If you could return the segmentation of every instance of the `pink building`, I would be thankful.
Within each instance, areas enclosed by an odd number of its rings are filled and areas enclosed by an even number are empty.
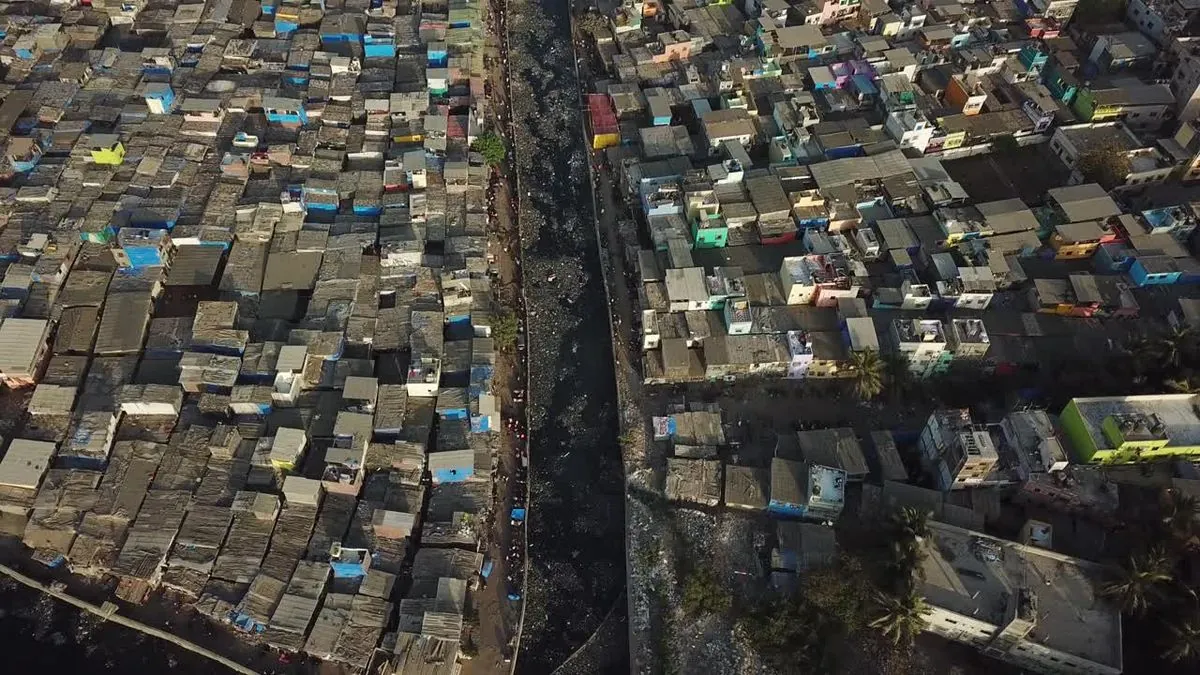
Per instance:
[[[850,18],[858,13],[860,5],[860,0],[825,0],[821,13],[820,24],[825,25]]]

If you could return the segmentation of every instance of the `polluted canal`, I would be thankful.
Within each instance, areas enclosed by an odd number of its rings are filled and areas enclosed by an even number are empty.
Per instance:
[[[524,631],[517,663],[519,673],[623,672],[628,669],[623,592],[625,579],[623,494],[612,349],[588,175],[588,151],[582,141],[579,91],[570,39],[569,3],[559,0],[515,0],[508,3],[510,92],[512,105],[517,182],[528,330],[530,456],[531,460],[530,564]]]

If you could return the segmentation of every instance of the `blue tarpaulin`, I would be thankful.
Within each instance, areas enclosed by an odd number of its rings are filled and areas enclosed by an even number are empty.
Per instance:
[[[363,566],[362,562],[330,562],[334,577],[339,578],[356,578],[365,576],[366,571]]]
[[[433,472],[434,483],[446,483],[463,482],[472,476],[474,471],[474,467],[462,467],[458,468],[439,469]]]
[[[486,560],[483,564],[482,568],[480,573],[483,578],[488,578],[492,572],[494,567],[494,563],[490,560]]]
[[[511,513],[511,517],[513,520],[522,521],[525,519],[526,512],[524,508],[513,508]]]

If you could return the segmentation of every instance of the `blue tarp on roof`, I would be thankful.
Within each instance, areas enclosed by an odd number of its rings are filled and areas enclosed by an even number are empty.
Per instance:
[[[522,521],[525,519],[526,511],[524,508],[514,507],[511,512],[511,517],[513,520]]]
[[[331,567],[335,578],[356,578],[364,576],[366,572],[362,562],[331,562]]]
[[[435,483],[446,483],[463,482],[473,476],[474,467],[462,467],[455,469],[439,469],[433,472],[434,480]]]
[[[874,95],[878,93],[878,89],[866,75],[860,74],[852,76],[852,81],[856,90],[861,94],[868,95]]]

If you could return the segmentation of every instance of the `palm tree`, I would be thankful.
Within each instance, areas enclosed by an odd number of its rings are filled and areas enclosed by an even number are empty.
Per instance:
[[[913,379],[908,358],[904,354],[892,352],[883,357],[883,377],[891,396],[898,398],[908,392],[913,383]]]
[[[1166,648],[1163,653],[1164,658],[1173,663],[1193,661],[1200,661],[1200,617],[1194,616],[1177,622],[1165,622],[1168,633],[1168,640]]]
[[[862,400],[869,400],[874,398],[882,391],[884,382],[884,363],[878,352],[872,349],[851,352],[851,364],[854,371],[854,391]]]
[[[928,625],[925,616],[931,611],[924,599],[912,588],[903,593],[895,596],[876,591],[874,597],[879,613],[869,624],[872,628],[877,628],[897,646],[911,644],[912,640]]]
[[[904,507],[893,512],[890,517],[892,525],[900,535],[906,538],[919,540],[929,535],[929,527],[928,523],[930,512],[912,507]]]
[[[915,540],[907,540],[898,540],[891,542],[889,547],[891,558],[888,562],[888,566],[893,576],[893,587],[900,590],[905,590],[913,588],[914,578],[918,576],[924,577],[920,564],[925,552]]]
[[[1126,337],[1122,344],[1122,352],[1129,358],[1132,368],[1137,374],[1142,375],[1148,370],[1147,366],[1157,357],[1155,345],[1141,333],[1135,333]]]
[[[1200,393],[1200,381],[1196,380],[1189,371],[1184,371],[1180,377],[1171,379],[1164,381],[1164,385],[1174,393],[1187,394],[1195,394]]]
[[[1194,497],[1184,494],[1176,489],[1165,489],[1160,497],[1161,517],[1161,522],[1172,541],[1182,549],[1192,549],[1200,545],[1200,535],[1198,531],[1196,518],[1200,511],[1200,502]]]
[[[889,544],[891,559],[889,563],[895,576],[896,588],[903,590],[911,589],[915,575],[924,577],[920,562],[925,555],[921,541],[929,535],[928,519],[929,513],[915,508],[905,507],[892,513],[889,518],[891,526],[889,534],[891,540]]]
[[[1156,346],[1159,351],[1159,355],[1164,364],[1170,368],[1178,368],[1181,364],[1190,354],[1194,345],[1195,337],[1190,327],[1180,326],[1173,329],[1157,341]]]
[[[1143,615],[1146,611],[1163,600],[1166,588],[1173,580],[1170,561],[1162,551],[1152,551],[1148,554],[1131,556],[1119,575],[1111,581],[1101,587],[1101,595],[1112,598],[1119,604],[1123,612],[1137,616]]]

